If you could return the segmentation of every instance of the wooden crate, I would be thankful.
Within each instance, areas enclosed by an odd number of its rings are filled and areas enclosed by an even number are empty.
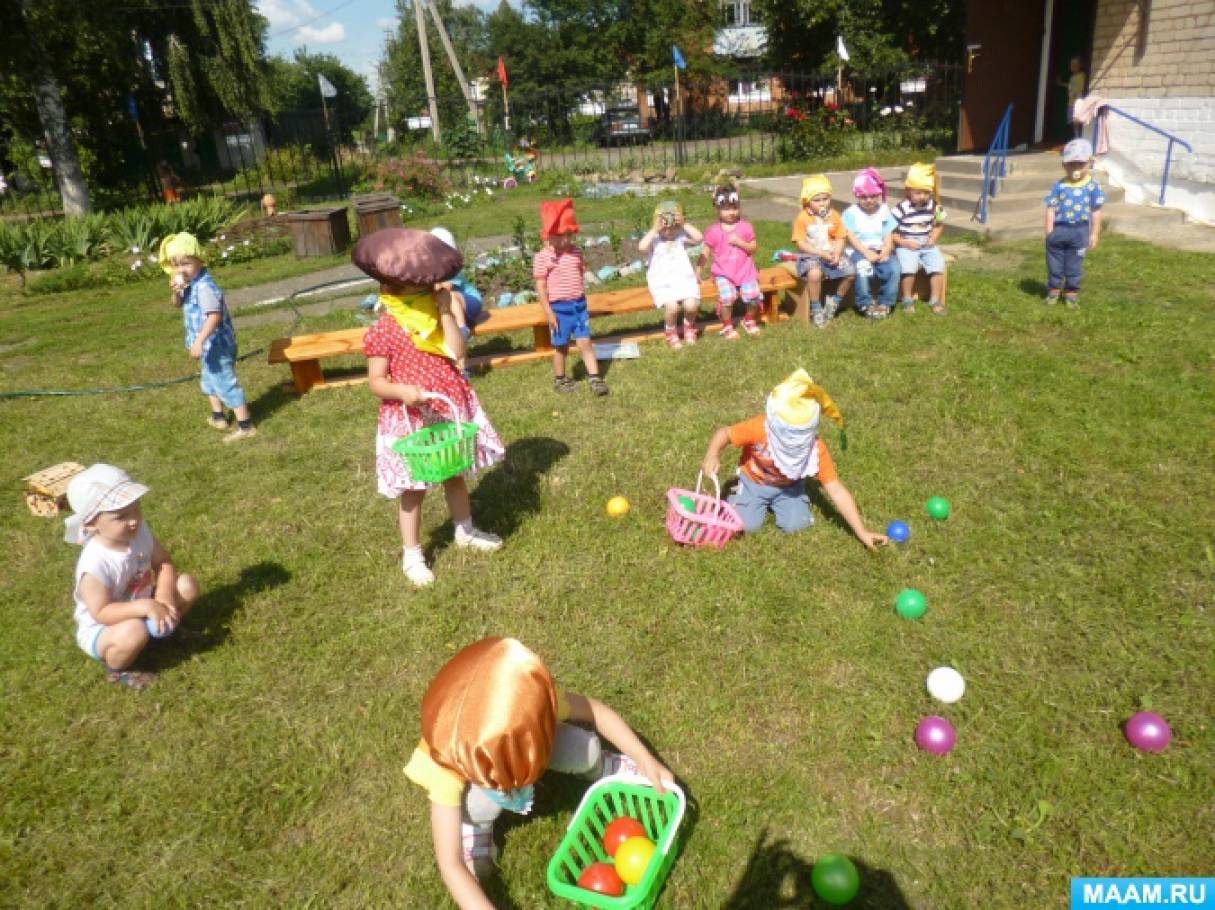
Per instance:
[[[334,254],[349,248],[351,238],[346,206],[295,211],[285,215],[292,234],[295,255],[300,258]]]
[[[399,201],[395,197],[387,195],[375,195],[377,196],[356,197],[353,201],[359,236],[363,237],[382,229],[402,227]]]
[[[32,514],[45,517],[54,516],[68,509],[66,495],[68,484],[73,477],[84,470],[84,466],[74,462],[65,462],[41,470],[24,478],[25,487],[24,498],[27,505]]]

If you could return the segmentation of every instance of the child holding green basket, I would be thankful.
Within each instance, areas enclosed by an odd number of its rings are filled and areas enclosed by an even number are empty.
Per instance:
[[[521,814],[530,813],[535,783],[548,768],[594,780],[625,770],[647,778],[660,794],[673,779],[671,772],[654,757],[618,713],[595,698],[559,691],[542,660],[517,640],[493,636],[469,645],[449,660],[431,682],[421,702],[421,740],[404,771],[407,777],[429,793],[434,854],[444,882],[460,910],[493,910],[478,880],[494,867],[493,822],[504,809]],[[598,733],[625,754],[603,751]]]
[[[464,354],[464,340],[451,310],[449,295],[432,290],[458,273],[464,264],[460,253],[438,237],[422,231],[401,228],[380,230],[359,240],[351,256],[355,265],[381,283],[379,298],[384,313],[363,337],[371,391],[381,399],[376,440],[376,474],[379,493],[399,500],[399,524],[403,543],[402,570],[414,586],[423,587],[435,581],[420,545],[422,502],[429,483],[416,477],[393,445],[424,427],[442,422],[473,423],[477,427],[473,472],[502,460],[505,448],[456,362]],[[473,527],[468,486],[462,473],[441,482],[455,529],[455,546],[486,551],[500,550],[503,541],[498,536]]]

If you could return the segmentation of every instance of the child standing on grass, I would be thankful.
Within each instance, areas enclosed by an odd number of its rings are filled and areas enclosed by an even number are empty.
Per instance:
[[[797,262],[797,275],[806,282],[806,293],[811,303],[813,324],[821,329],[838,312],[843,298],[848,292],[856,271],[851,259],[844,255],[846,232],[840,215],[831,206],[833,191],[829,180],[823,173],[804,178],[800,194],[802,209],[795,218],[791,238],[801,252]],[[820,301],[824,280],[838,282],[835,291]]]
[[[1086,139],[1073,139],[1064,147],[1062,159],[1066,177],[1056,182],[1046,197],[1045,242],[1048,275],[1046,304],[1058,303],[1061,287],[1066,306],[1077,307],[1085,253],[1097,248],[1102,224],[1102,208],[1106,200],[1100,185],[1091,174],[1092,146]]]
[[[674,200],[661,202],[655,209],[652,228],[639,240],[639,253],[648,254],[647,284],[656,306],[664,311],[666,343],[673,349],[697,343],[696,324],[700,301],[700,284],[686,248],[688,243],[699,244],[704,238],[700,231],[686,223],[682,206]],[[684,313],[683,336],[681,341],[677,323],[681,307]]]
[[[886,203],[886,189],[884,180],[876,169],[870,167],[858,173],[853,182],[853,192],[858,202],[846,210],[842,217],[850,248],[848,254],[856,269],[856,287],[855,304],[858,312],[870,318],[881,319],[889,315],[895,304],[899,281],[899,269],[893,255],[893,234],[895,222]],[[878,299],[875,305],[871,286],[874,281],[878,286]]]
[[[225,444],[256,436],[243,389],[236,376],[235,365],[238,349],[235,330],[225,303],[223,293],[207,270],[198,240],[188,232],[167,236],[161,243],[159,258],[162,268],[170,275],[174,303],[182,309],[185,332],[185,345],[192,357],[200,362],[200,387],[209,400],[211,409],[207,424],[222,431],[230,428],[224,407],[233,409],[238,424],[237,429],[223,438]]]
[[[902,308],[907,313],[914,312],[913,286],[916,275],[922,266],[930,281],[930,310],[937,315],[944,315],[946,311],[941,299],[943,294],[945,266],[944,258],[937,244],[943,229],[946,211],[940,206],[935,166],[931,164],[916,163],[909,168],[905,183],[906,197],[891,210],[897,224],[894,234],[894,242],[901,274]]]
[[[575,340],[588,376],[588,386],[597,397],[609,394],[609,388],[599,373],[599,367],[590,336],[589,316],[585,294],[583,258],[575,239],[578,228],[572,198],[541,202],[541,239],[546,243],[533,259],[533,275],[539,300],[548,320],[553,348],[554,390],[562,394],[577,391],[577,383],[566,375],[566,362],[571,338]]]
[[[466,347],[483,312],[483,298],[478,289],[470,283],[461,270],[447,282],[440,283],[435,289],[438,293],[447,292],[450,296],[450,308]],[[430,233],[440,239],[453,249],[458,249],[454,237],[449,230],[440,226],[431,229]],[[464,354],[457,359],[457,364],[466,378],[470,378],[470,374],[466,367]]]
[[[450,280],[463,266],[461,254],[437,237],[423,231],[395,228],[370,233],[356,244],[351,259],[357,267],[382,284],[378,299],[384,312],[363,338],[371,391],[381,399],[376,440],[376,473],[379,493],[398,500],[398,519],[402,541],[402,571],[417,588],[432,584],[435,575],[427,565],[420,543],[422,502],[429,485],[413,478],[405,460],[393,449],[393,444],[427,425],[439,422],[470,421],[478,425],[473,471],[498,462],[504,457],[504,448],[472,388],[455,363],[464,351],[464,343],[446,294],[433,292],[436,285]],[[455,546],[493,552],[502,546],[501,538],[473,526],[468,486],[461,474],[442,483],[454,530]]]
[[[429,793],[433,848],[439,871],[455,903],[463,910],[493,910],[478,880],[491,873],[497,853],[493,840],[493,823],[503,810],[525,815],[531,812],[535,782],[549,769],[593,780],[622,771],[648,778],[660,794],[674,776],[656,759],[617,713],[595,698],[558,690],[542,660],[514,638],[486,638],[461,650],[443,666],[428,687],[421,704],[421,739],[404,771],[407,777]],[[624,754],[603,751],[600,735]]]
[[[769,394],[765,414],[718,430],[711,439],[701,467],[709,476],[718,474],[721,454],[730,445],[741,449],[738,473],[738,488],[728,501],[737,509],[747,533],[760,531],[770,510],[779,529],[792,534],[814,524],[805,485],[806,478],[815,477],[838,512],[865,547],[871,550],[888,542],[887,536],[866,529],[853,495],[839,479],[832,458],[817,431],[822,412],[843,426],[843,417],[833,400],[799,368]]]
[[[66,520],[66,541],[83,546],[75,571],[74,597],[78,647],[105,667],[107,680],[139,691],[154,682],[156,674],[130,669],[151,638],[162,638],[174,632],[199,597],[198,585],[190,575],[178,574],[170,556],[152,534],[142,514],[140,501],[149,488],[133,481],[126,472],[109,464],[95,464],[71,479],[66,496],[74,514]]]
[[[721,337],[732,340],[739,338],[732,321],[733,303],[741,297],[744,309],[741,325],[746,333],[753,336],[760,332],[757,316],[762,297],[759,285],[758,271],[752,258],[758,244],[753,226],[741,217],[739,192],[733,185],[720,185],[713,191],[713,201],[719,220],[708,227],[704,234],[705,248],[697,267],[702,271],[708,254],[712,254],[712,274],[718,289],[717,313],[722,325]]]

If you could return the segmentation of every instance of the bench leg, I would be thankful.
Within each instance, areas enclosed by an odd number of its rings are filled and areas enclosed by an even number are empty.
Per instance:
[[[780,291],[770,291],[765,293],[763,309],[764,320],[770,324],[774,324],[778,322],[779,316]]]
[[[550,330],[548,324],[544,324],[533,327],[534,341],[534,349],[539,352],[548,352],[553,350]]]
[[[319,360],[309,360],[305,361],[296,361],[291,363],[294,386],[298,394],[305,394],[312,388],[325,385],[325,381]]]
[[[810,308],[808,300],[808,292],[804,280],[799,280],[797,288],[789,292],[793,298],[794,302],[794,318],[804,323],[809,323],[810,319]]]

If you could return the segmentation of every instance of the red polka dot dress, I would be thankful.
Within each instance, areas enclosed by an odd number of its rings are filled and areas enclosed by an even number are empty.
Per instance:
[[[388,359],[388,377],[392,382],[415,385],[427,391],[440,394],[451,400],[460,412],[459,419],[474,422],[478,427],[475,459],[471,474],[504,458],[504,446],[484,411],[475,392],[451,359],[417,350],[405,330],[386,312],[364,337],[364,352],[367,357],[382,357]],[[426,489],[430,485],[414,480],[405,461],[392,448],[393,443],[427,425],[453,420],[449,408],[442,401],[428,401],[415,406],[407,406],[396,400],[381,400],[376,437],[376,471],[378,492],[387,497],[395,498],[405,491]]]

